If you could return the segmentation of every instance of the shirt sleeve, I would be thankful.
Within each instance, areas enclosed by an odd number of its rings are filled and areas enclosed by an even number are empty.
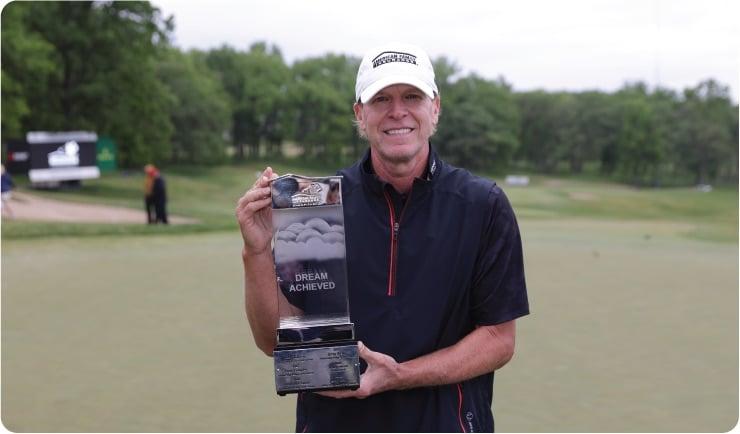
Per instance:
[[[505,194],[498,186],[494,185],[489,192],[487,204],[490,210],[490,217],[485,228],[477,256],[472,291],[472,311],[473,319],[477,325],[494,325],[506,322],[528,314],[529,308],[524,271],[522,243],[519,229],[513,209]]]

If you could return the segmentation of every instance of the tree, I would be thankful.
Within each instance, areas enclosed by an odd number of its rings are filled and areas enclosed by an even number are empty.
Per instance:
[[[693,88],[686,89],[678,109],[678,120],[676,127],[679,133],[677,140],[676,147],[682,156],[680,165],[692,174],[696,183],[707,183],[717,178],[722,167],[731,174],[737,176],[737,109],[732,103],[728,87],[720,84],[713,80],[705,80]]]
[[[228,99],[216,74],[205,65],[203,56],[197,52],[183,53],[172,48],[163,52],[157,66],[158,76],[168,89],[174,100],[170,112],[170,120],[174,127],[174,133],[172,137],[172,161],[184,161],[192,163],[215,163],[224,161],[227,142],[226,136],[231,125]]]
[[[502,80],[494,82],[488,81],[474,75],[470,75],[457,81],[450,86],[444,99],[443,109],[437,134],[434,139],[442,155],[452,163],[472,168],[483,168],[488,169],[506,167],[510,162],[519,144],[518,134],[519,130],[519,114],[509,86]]]
[[[55,72],[55,65],[52,57],[54,48],[39,34],[29,29],[27,23],[27,19],[30,9],[18,3],[5,5],[2,14],[2,137],[22,137],[25,132],[23,128],[23,121],[31,112],[29,105],[40,84],[43,86]]]
[[[90,129],[115,138],[118,143],[120,165],[134,165],[165,156],[171,129],[167,114],[168,107],[166,90],[157,80],[154,68],[154,58],[159,47],[165,43],[172,28],[171,19],[164,19],[157,8],[146,2],[18,2],[7,5],[3,12],[3,58],[11,59],[10,63],[2,62],[3,78],[11,78],[3,90],[7,90],[11,103],[5,113],[11,121],[20,122],[20,131]],[[27,65],[19,66],[30,52],[35,57]],[[16,42],[30,36],[28,44]],[[32,71],[31,75],[23,75],[24,69]],[[21,88],[22,99],[16,96]]]
[[[572,94],[565,104],[569,106],[565,111],[569,118],[566,123],[572,132],[566,137],[562,137],[568,146],[565,155],[572,173],[580,173],[583,169],[585,163],[592,161],[598,161],[604,149],[616,146],[617,134],[619,127],[615,108],[610,95],[600,92],[592,91]]]
[[[244,62],[244,54],[227,45],[223,45],[219,48],[208,51],[205,55],[205,62],[212,71],[217,75],[228,98],[232,130],[231,131],[231,138],[236,154],[236,159],[243,160],[245,156],[244,145],[247,139],[246,135],[247,114],[241,107],[244,96],[246,78]]]
[[[621,174],[629,181],[634,184],[643,184],[655,181],[657,168],[663,156],[663,145],[657,133],[657,129],[654,115],[647,98],[634,96],[625,100],[621,108],[621,125],[617,139],[618,155],[618,168]]]
[[[269,145],[268,152],[272,154],[276,153],[285,136],[287,83],[291,74],[278,47],[264,42],[259,42],[252,45],[247,52],[238,51],[226,45],[205,54],[205,62],[218,76],[229,99],[232,124],[231,138],[236,151],[236,158],[240,160],[246,157],[245,146],[248,145],[250,155],[258,155],[261,142],[265,142]]]
[[[272,153],[276,152],[275,146],[280,144],[284,136],[285,108],[287,85],[289,78],[289,70],[283,60],[280,50],[275,45],[269,46],[265,43],[254,43],[244,58],[244,71],[246,78],[244,83],[243,98],[238,104],[243,116],[245,137],[251,148],[251,155],[258,155],[261,142],[266,141],[272,145],[271,149]]]
[[[525,92],[515,95],[521,119],[519,132],[520,146],[516,154],[517,159],[532,165],[538,170],[545,172],[551,172],[555,170],[561,157],[560,144],[563,135],[557,133],[560,126],[558,119],[559,115],[558,100],[561,96],[539,91]]]
[[[435,73],[435,79],[440,95],[445,96],[447,92],[453,84],[460,72],[460,67],[453,61],[444,56],[441,56],[433,60],[433,66]]]
[[[351,57],[330,54],[323,57],[306,59],[295,63],[292,68],[293,76],[288,89],[289,106],[291,123],[291,135],[304,150],[304,154],[309,158],[332,164],[342,163],[349,157],[354,159],[359,155],[361,142],[352,124],[353,116],[352,105],[354,101],[354,82],[359,60]]]

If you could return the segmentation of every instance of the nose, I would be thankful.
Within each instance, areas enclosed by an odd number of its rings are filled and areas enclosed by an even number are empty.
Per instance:
[[[398,98],[393,98],[389,112],[389,117],[393,119],[400,119],[406,116],[407,112],[407,109],[402,99]]]

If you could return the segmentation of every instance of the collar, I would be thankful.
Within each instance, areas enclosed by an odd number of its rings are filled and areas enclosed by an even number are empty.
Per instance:
[[[388,183],[380,179],[376,174],[372,166],[371,153],[369,146],[361,160],[360,169],[363,184],[367,186],[375,193],[382,194],[383,190]],[[415,188],[418,184],[431,186],[438,177],[441,167],[441,162],[433,146],[429,142],[429,156],[425,171],[421,177],[417,177],[414,181]]]

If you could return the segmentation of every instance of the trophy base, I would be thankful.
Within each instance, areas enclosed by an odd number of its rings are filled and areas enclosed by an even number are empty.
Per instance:
[[[325,343],[318,345],[310,345],[292,346],[284,348],[277,347],[273,353],[275,372],[275,381],[277,394],[283,396],[289,393],[346,389],[355,390],[360,386],[360,375],[359,350],[356,342],[349,342]]]

